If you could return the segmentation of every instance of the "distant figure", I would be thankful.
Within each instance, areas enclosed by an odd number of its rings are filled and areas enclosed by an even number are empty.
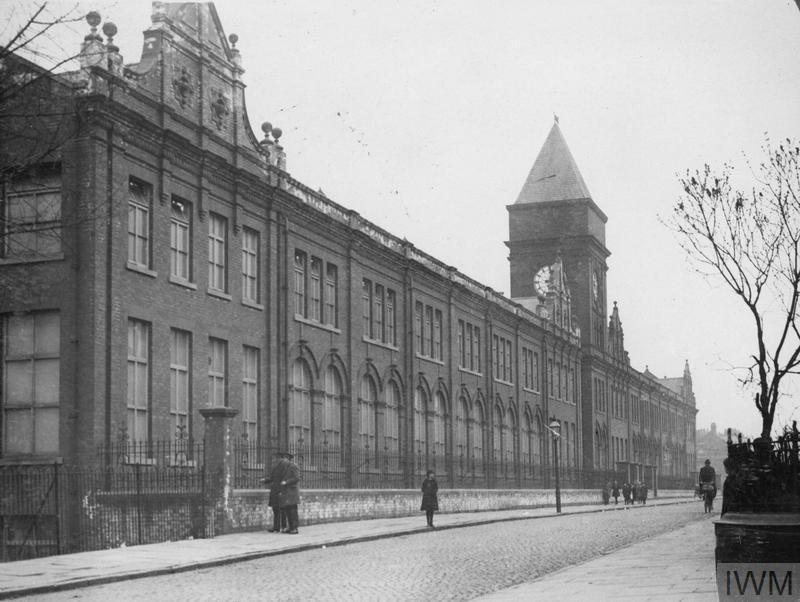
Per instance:
[[[268,504],[272,509],[273,515],[273,527],[267,530],[270,532],[279,532],[286,527],[286,517],[281,508],[280,498],[281,484],[288,464],[288,460],[282,452],[276,453],[276,460],[272,468],[268,477],[262,479],[262,482],[268,484],[270,489]]]
[[[704,512],[711,512],[713,509],[713,501],[717,493],[716,484],[716,475],[715,470],[711,465],[710,459],[706,459],[704,465],[699,472],[699,484],[704,500]]]
[[[620,491],[616,479],[613,483],[612,492],[612,497],[613,495],[615,501],[615,505],[619,504],[618,503],[618,498],[620,494]]]
[[[606,505],[609,503],[610,495],[610,483],[607,483],[603,485],[601,492],[603,504]]]
[[[299,521],[298,516],[298,506],[300,499],[299,488],[300,472],[299,468],[293,461],[293,455],[285,452],[286,468],[281,481],[280,499],[281,509],[285,514],[288,525],[282,532],[290,534],[297,534]]]
[[[646,484],[642,483],[640,487],[640,499],[642,504],[646,504],[648,492],[648,488]]]
[[[627,505],[631,504],[631,500],[632,488],[629,482],[625,481],[622,488],[622,492],[624,500],[624,504]]]
[[[428,470],[425,479],[422,484],[421,490],[423,494],[422,501],[420,509],[426,511],[427,523],[428,527],[433,528],[433,520],[434,512],[438,510],[438,485],[435,479],[433,470]]]
[[[721,516],[728,512],[737,510],[738,506],[735,498],[738,486],[738,476],[733,458],[725,458],[723,465],[726,473],[726,477],[723,486],[723,492]]]
[[[640,494],[641,484],[639,481],[635,481],[632,486],[632,503],[637,503],[640,499]]]

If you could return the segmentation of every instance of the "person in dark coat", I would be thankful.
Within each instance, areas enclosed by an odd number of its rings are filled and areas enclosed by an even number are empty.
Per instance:
[[[642,504],[646,504],[648,492],[648,488],[646,484],[642,482],[640,489],[640,499]]]
[[[438,485],[435,479],[433,470],[428,470],[425,479],[422,484],[421,490],[423,494],[422,501],[420,509],[425,511],[426,513],[428,527],[434,528],[433,521],[434,512],[438,510]]]
[[[297,507],[300,502],[299,484],[300,478],[300,472],[299,468],[293,461],[293,455],[286,452],[285,457],[286,461],[285,468],[280,485],[280,506],[283,513],[285,514],[288,525],[288,527],[282,531],[289,534],[297,534],[299,520]]]
[[[632,488],[629,482],[625,481],[623,485],[622,492],[624,500],[624,504],[627,505],[631,504],[632,498],[631,499],[632,493]]]
[[[281,510],[280,497],[281,485],[288,461],[283,453],[277,453],[275,461],[269,475],[261,481],[269,485],[270,490],[268,504],[272,508],[273,516],[273,527],[267,530],[270,532],[279,532],[287,526],[286,517]]]
[[[605,506],[609,503],[610,495],[610,483],[607,483],[603,485],[601,492],[602,501]]]
[[[618,503],[618,500],[620,493],[619,487],[617,481],[615,481],[614,480],[611,494],[615,501],[615,505],[619,504]]]

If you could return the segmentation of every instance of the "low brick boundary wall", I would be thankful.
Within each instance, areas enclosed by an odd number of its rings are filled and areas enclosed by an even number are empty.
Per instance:
[[[420,514],[421,492],[407,489],[346,489],[342,490],[302,490],[299,511],[301,525],[343,521],[411,516]],[[438,494],[440,513],[470,512],[547,507],[555,507],[555,495],[553,490],[533,489],[505,490],[472,489],[443,489]],[[229,500],[228,512],[230,528],[234,531],[252,531],[264,529],[272,525],[272,512],[267,506],[268,490],[234,490]],[[560,492],[562,505],[573,505],[602,504],[600,490],[582,490],[571,489]],[[691,498],[694,492],[661,490],[657,499],[681,498]]]

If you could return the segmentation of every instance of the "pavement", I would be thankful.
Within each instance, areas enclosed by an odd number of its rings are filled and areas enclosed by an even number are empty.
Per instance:
[[[297,535],[275,534],[264,531],[230,534],[208,539],[186,540],[40,558],[0,564],[0,599],[22,597],[143,577],[161,575],[210,567],[275,555],[426,532],[424,515],[408,517],[319,524],[304,526]],[[550,599],[560,593],[581,599],[598,600],[629,597],[639,600],[688,600],[695,602],[716,599],[714,567],[713,524],[706,520],[616,551],[600,558],[559,571],[536,581],[496,593],[483,599],[490,600]],[[438,530],[510,521],[557,516],[554,507],[451,514],[437,514],[435,521]],[[624,511],[624,505],[595,505],[563,506],[561,516],[590,513]],[[694,498],[648,499],[648,504],[632,506],[630,511],[645,512],[649,506],[698,502]],[[697,545],[686,545],[687,538],[697,541]]]

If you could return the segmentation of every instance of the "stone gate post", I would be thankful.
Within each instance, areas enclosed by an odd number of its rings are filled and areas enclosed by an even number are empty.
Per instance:
[[[204,442],[205,466],[207,473],[207,507],[211,510],[210,515],[214,518],[212,527],[214,534],[227,533],[231,532],[230,505],[230,497],[232,488],[233,460],[233,446],[232,419],[240,412],[236,409],[227,407],[211,407],[198,410],[205,420]]]

